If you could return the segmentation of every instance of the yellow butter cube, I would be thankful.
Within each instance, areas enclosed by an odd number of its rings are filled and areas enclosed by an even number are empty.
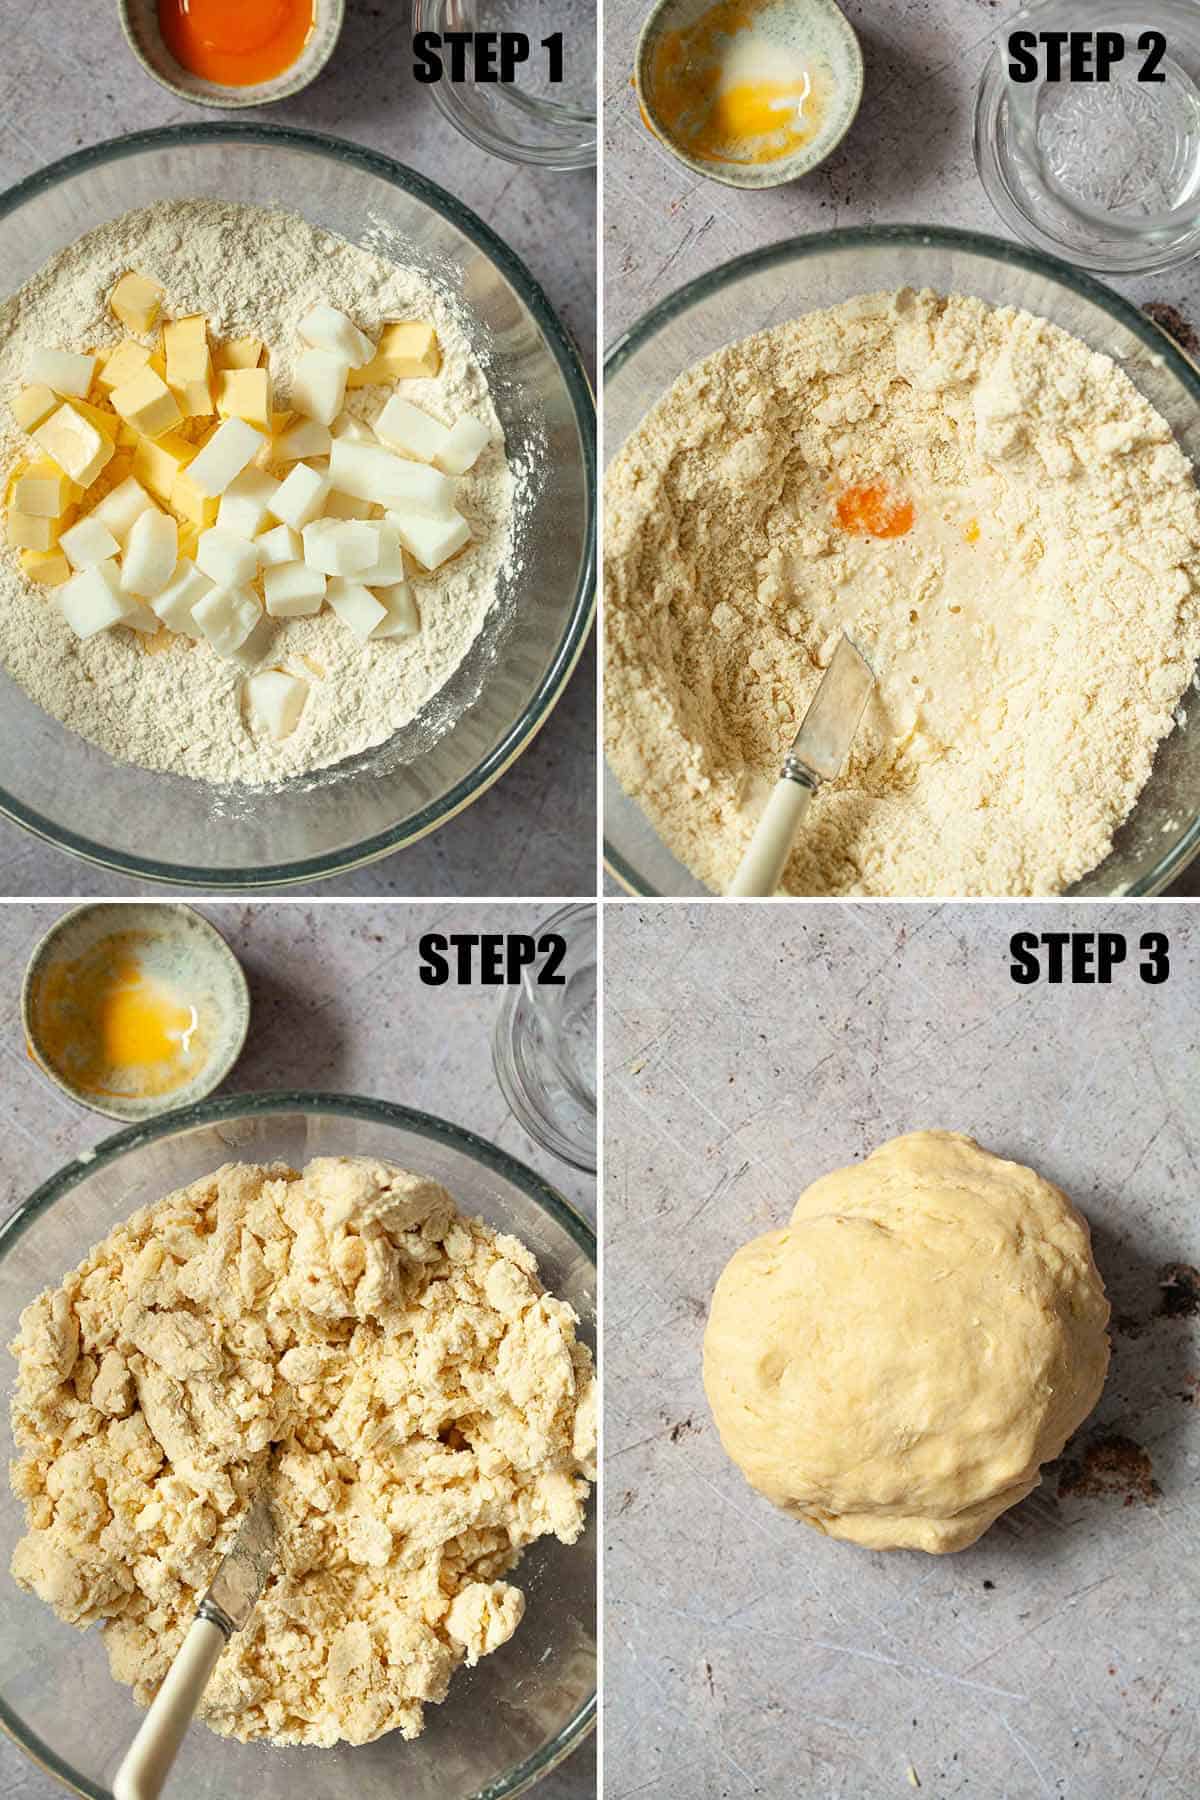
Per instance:
[[[65,556],[60,549],[55,548],[45,551],[23,549],[20,553],[21,566],[27,577],[39,585],[54,587],[64,584],[71,576],[71,568]]]
[[[87,488],[108,464],[114,453],[114,443],[71,403],[64,403],[31,434],[42,450],[81,488]]]
[[[109,306],[113,314],[131,331],[144,334],[152,330],[158,319],[165,290],[159,283],[130,270],[119,280],[110,297]]]
[[[118,420],[118,429],[116,443],[120,446],[134,450],[141,441],[140,434],[124,420]]]
[[[169,498],[170,509],[198,533],[215,525],[219,506],[219,497],[205,495],[183,470],[175,480]],[[179,555],[185,555],[180,547]]]
[[[132,379],[150,360],[151,352],[147,347],[133,339],[125,339],[107,352],[98,353],[96,380],[101,389],[109,393]]]
[[[252,369],[258,366],[264,350],[264,341],[252,335],[218,344],[214,351],[214,364],[220,370]]]
[[[216,402],[218,413],[225,418],[238,417],[266,433],[271,429],[272,405],[272,386],[270,372],[262,368],[223,370],[218,377]]]
[[[186,420],[212,415],[214,411],[214,398],[212,376],[208,376],[178,382],[170,381],[171,390]]]
[[[197,349],[208,353],[207,320],[204,315],[190,315],[182,318],[164,322],[162,329],[163,347],[169,364],[174,353]]]
[[[21,389],[11,402],[11,409],[20,427],[30,433],[51,414],[59,404],[57,397],[46,384],[34,384]]]
[[[178,535],[178,558],[194,561],[198,547],[200,533],[202,528],[197,524],[188,522],[180,525]]]
[[[174,396],[161,376],[148,364],[133,379],[114,391],[111,397],[116,412],[145,437],[158,438],[177,427],[182,420],[183,414]]]
[[[15,548],[47,552],[57,544],[59,533],[59,522],[50,518],[27,515],[10,507],[7,515],[8,541]]]
[[[49,458],[39,459],[18,475],[13,485],[10,503],[15,510],[28,515],[57,519],[61,517],[78,496],[78,491],[65,474]]]
[[[158,439],[140,438],[134,453],[133,472],[135,478],[165,505],[169,505],[176,480],[196,454],[195,446],[178,434],[171,431]]]
[[[103,435],[107,437],[115,444],[117,441],[122,421],[112,412],[86,401],[72,400],[71,405]]]
[[[436,334],[433,326],[416,320],[384,325],[378,341],[375,357],[367,364],[349,371],[347,386],[354,388],[402,379],[437,376],[441,366],[441,356]]]
[[[273,411],[271,415],[270,434],[274,437],[282,435],[288,428],[296,416],[293,410],[288,409],[281,411]]]

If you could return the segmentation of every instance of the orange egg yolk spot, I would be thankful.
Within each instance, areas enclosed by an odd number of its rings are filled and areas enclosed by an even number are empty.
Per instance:
[[[195,75],[220,85],[247,86],[270,80],[292,66],[300,55],[314,25],[314,0],[158,0],[159,23],[168,50],[183,67]]]
[[[42,977],[34,1002],[33,1028],[41,1058],[78,1090],[99,1095],[146,1096],[171,1094],[200,1073],[208,1056],[207,1035],[196,1007],[170,985],[146,971],[143,933],[117,933],[78,957],[51,964]]]
[[[973,544],[977,542],[981,535],[981,529],[977,519],[971,519],[966,524],[963,534],[966,542]]]
[[[914,508],[910,502],[894,494],[882,483],[850,487],[838,498],[835,509],[838,522],[845,531],[859,535],[868,535],[882,539],[891,539],[903,536],[911,529],[914,521]]]

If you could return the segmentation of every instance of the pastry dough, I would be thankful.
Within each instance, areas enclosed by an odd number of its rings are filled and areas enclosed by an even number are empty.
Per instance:
[[[801,1195],[788,1226],[758,1237],[736,1252],[716,1284],[704,1344],[704,1383],[725,1449],[752,1485],[775,1503],[825,1533],[875,1548],[962,1549],[1039,1484],[1039,1465],[1055,1456],[1098,1400],[1108,1365],[1108,1307],[1085,1222],[1061,1191],[1021,1164],[1002,1160],[958,1133],[918,1132],[886,1142],[862,1163],[824,1176]]]

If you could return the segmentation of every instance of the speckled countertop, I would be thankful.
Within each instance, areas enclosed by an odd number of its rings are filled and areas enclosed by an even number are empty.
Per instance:
[[[181,102],[144,72],[123,41],[115,0],[88,6],[85,30],[77,0],[43,0],[23,10],[0,2],[5,41],[0,61],[0,190],[82,146],[150,127],[228,119],[304,127],[361,142],[425,173],[466,201],[524,260],[575,338],[590,373],[595,365],[595,180],[591,172],[539,172],[492,158],[458,135],[412,78],[408,7],[383,0],[350,0],[335,57],[314,84],[290,101],[231,113]],[[359,896],[539,894],[584,895],[595,892],[595,661],[590,645],[549,722],[515,766],[480,800],[429,838],[388,859],[320,885],[316,892]],[[145,885],[93,868],[0,819],[0,892],[8,895],[135,894]]]
[[[604,137],[605,148],[604,341],[609,346],[652,305],[701,274],[751,249],[805,233],[867,223],[931,222],[1011,237],[985,195],[974,166],[971,137],[975,87],[1000,22],[1017,8],[997,0],[839,0],[862,43],[866,67],[864,100],[844,143],[815,171],[796,184],[759,192],[736,191],[691,174],[641,123],[631,80],[635,42],[649,7],[648,0],[610,0],[606,10]],[[1155,301],[1173,308],[1200,333],[1200,259],[1158,276],[1108,282],[1140,305]],[[1200,895],[1200,860],[1170,890],[1173,895]],[[607,893],[624,891],[609,879]]]
[[[605,918],[606,1798],[884,1800],[920,1792],[942,1800],[1184,1800],[1200,1791],[1197,1654],[1200,1637],[1200,1317],[1167,1316],[1161,1282],[1168,1264],[1200,1264],[1195,1093],[1200,926],[1189,906],[742,906],[733,932],[728,907],[613,906]],[[959,1129],[1059,1182],[1087,1214],[1114,1311],[1113,1365],[1098,1409],[1036,1491],[968,1550],[946,1557],[870,1552],[820,1536],[758,1498],[722,1452],[701,1390],[699,1348],[712,1284],[738,1244],[784,1221],[803,1187],[902,1131],[924,1127]],[[1012,930],[1167,930],[1174,970],[1165,987],[1143,987],[1127,964],[1108,987],[1014,986],[1007,969]],[[1108,1495],[1089,1494],[1099,1443],[1125,1438],[1128,1472]]]
[[[447,927],[446,909],[432,906],[320,906],[275,902],[200,907],[225,934],[246,969],[251,991],[251,1032],[244,1054],[222,1091],[237,1092],[298,1087],[339,1091],[400,1101],[463,1124],[531,1165],[591,1219],[595,1218],[595,1183],[540,1150],[516,1125],[493,1078],[489,1038],[502,988],[430,988],[418,982],[416,941],[425,931]],[[0,906],[0,1104],[5,1150],[0,1176],[0,1217],[78,1152],[113,1133],[116,1125],[67,1101],[25,1058],[18,1002],[22,975],[35,941],[63,910],[53,906]],[[5,1738],[0,1738],[0,1793],[8,1800],[56,1800],[65,1790]],[[547,1800],[589,1800],[596,1792],[594,1739],[536,1789]],[[464,905],[453,912],[457,931],[533,930],[547,909],[513,905],[498,922],[496,910]]]

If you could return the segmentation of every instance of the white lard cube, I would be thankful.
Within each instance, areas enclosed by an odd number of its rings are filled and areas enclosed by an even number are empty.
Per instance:
[[[303,562],[295,562],[271,566],[264,571],[263,582],[267,614],[274,618],[290,618],[315,615],[320,612],[326,593],[326,576]]]
[[[226,659],[232,659],[248,638],[261,617],[261,608],[257,596],[248,588],[229,588],[215,587],[193,606],[193,622],[217,654]]]
[[[365,642],[376,628],[387,617],[387,609],[360,583],[346,578],[338,577],[330,580],[327,589],[329,604],[340,620],[356,637]]]
[[[178,557],[178,527],[175,518],[152,508],[141,513],[131,528],[122,561],[121,585],[124,592],[149,599],[161,591],[172,578]]]

